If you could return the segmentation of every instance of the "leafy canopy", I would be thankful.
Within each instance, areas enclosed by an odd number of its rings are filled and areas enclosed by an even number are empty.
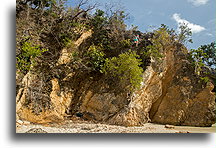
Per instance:
[[[139,88],[141,84],[142,80],[142,76],[143,70],[140,66],[141,64],[141,60],[137,58],[139,58],[139,57],[135,52],[130,50],[129,52],[123,53],[121,54],[117,57],[113,57],[109,59],[107,58],[105,61],[104,67],[103,68],[103,72],[104,72],[112,77],[117,77],[120,81],[120,82],[123,86],[124,87],[129,87],[130,90],[134,90]]]
[[[100,50],[102,50],[100,47],[92,45],[91,47],[90,45],[90,47],[87,54],[88,54],[89,58],[89,63],[90,61],[91,67],[92,67],[94,71],[100,71],[100,73],[105,61],[104,57],[104,53]]]
[[[16,68],[19,69],[20,72],[25,73],[30,70],[31,65],[34,64],[35,64],[35,59],[40,56],[43,54],[41,53],[48,51],[48,49],[42,48],[38,45],[34,45],[31,43],[26,41],[26,43],[25,41],[21,47],[21,52],[16,58],[17,62],[16,63]]]
[[[193,59],[197,62],[201,62],[206,65],[210,67],[215,65],[216,63],[216,48],[215,44],[216,46],[215,42],[213,42],[211,43],[206,45],[202,45],[197,49],[191,49],[190,54]]]

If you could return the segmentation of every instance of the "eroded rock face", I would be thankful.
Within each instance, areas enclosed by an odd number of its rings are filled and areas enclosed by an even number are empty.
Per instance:
[[[209,82],[206,86],[202,84],[201,80],[194,75],[192,71],[188,71],[190,69],[187,64],[183,64],[183,68],[179,69],[176,74],[174,78],[171,80],[171,84],[168,86],[167,90],[162,97],[157,100],[152,106],[150,113],[150,115],[152,122],[166,124],[180,125],[201,126],[210,126],[215,123],[215,112],[214,114],[215,106],[215,95],[212,91],[215,85]]]
[[[103,81],[103,76],[99,75],[93,78],[89,72],[82,72],[78,73],[74,72],[69,73],[63,78],[52,78],[49,82],[51,87],[51,91],[48,95],[50,108],[44,108],[38,113],[33,112],[32,102],[28,104],[29,97],[28,86],[38,81],[36,84],[40,84],[39,77],[30,72],[24,77],[23,82],[24,87],[19,89],[17,96],[17,118],[18,118],[38,123],[59,122],[69,115],[74,115],[77,113],[81,113],[81,118],[88,120],[92,120],[104,123],[127,126],[138,126],[148,122],[179,125],[202,126],[211,126],[215,121],[215,95],[211,90],[215,87],[210,83],[204,85],[194,73],[194,70],[187,58],[187,49],[179,49],[176,47],[170,47],[165,50],[163,59],[159,61],[152,59],[150,67],[148,66],[143,75],[143,80],[141,89],[131,94],[127,92],[120,92],[116,93],[112,88]],[[68,56],[65,61],[61,56],[57,64],[61,66],[62,60],[65,65],[70,60]]]
[[[151,68],[153,67],[148,67],[144,74],[142,88],[138,91],[131,95],[129,104],[125,107],[113,117],[109,120],[110,125],[111,124],[114,124],[128,126],[138,126],[150,121],[149,117],[149,113],[152,103],[152,102],[156,100],[158,96],[160,96],[162,92],[161,88],[161,83],[159,75]]]
[[[62,92],[59,82],[60,80],[56,78],[53,78],[47,82],[47,80],[42,80],[45,76],[42,74],[38,75],[38,74],[30,71],[26,74],[21,82],[19,81],[20,88],[17,93],[16,100],[16,119],[19,120],[19,119],[26,120],[36,123],[60,122],[61,122],[70,108],[70,106],[73,98],[74,92],[73,88],[66,87]],[[74,46],[68,49],[66,48],[62,50],[61,55],[57,61],[56,66],[62,65],[69,63],[71,59],[71,54],[72,50],[76,50],[83,41],[90,37],[92,33],[91,30],[83,33],[79,39],[74,43]],[[65,78],[67,82],[68,77],[73,76],[73,73],[69,73]],[[47,89],[45,93],[43,89]]]
[[[52,91],[49,96],[44,95],[46,94],[41,94],[41,92],[35,88],[35,90],[31,90],[33,89],[29,87],[34,84],[35,84],[35,81],[40,84],[39,81],[40,83],[38,76],[30,72],[24,77],[22,84],[26,87],[20,89],[17,95],[16,100],[16,109],[17,117],[16,115],[17,120],[22,119],[22,120],[26,120],[35,123],[43,123],[56,122],[60,122],[64,119],[65,111],[67,103],[68,100],[64,100],[63,96],[61,98],[56,94],[59,93],[59,86],[57,80],[52,80]],[[46,107],[44,103],[44,105],[39,104],[41,103],[41,99],[51,99],[48,101],[49,100],[45,101],[50,103]],[[66,98],[69,99],[69,98],[70,97]]]

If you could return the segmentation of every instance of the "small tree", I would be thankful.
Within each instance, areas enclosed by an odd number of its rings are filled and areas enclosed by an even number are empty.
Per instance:
[[[204,51],[200,49],[202,48],[197,48],[199,49],[191,49],[190,53],[190,57],[192,60],[193,65],[194,64],[195,68],[195,72],[197,75],[201,75],[200,74],[202,70],[202,68],[205,64],[202,62],[202,58],[207,58],[207,54],[203,52]]]
[[[168,33],[166,28],[160,27],[160,28],[154,31],[154,33],[153,37],[152,42],[155,47],[156,48],[160,51],[162,51],[166,49],[168,47],[166,46],[172,45],[172,41],[170,37],[170,34]]]
[[[92,67],[94,71],[97,71],[102,72],[102,68],[104,64],[105,60],[104,57],[104,53],[102,52],[100,47],[96,46],[94,46],[92,45],[89,49],[87,53],[88,57],[89,57],[89,61],[91,66],[91,69]]]
[[[214,42],[211,43],[206,45],[201,45],[200,48],[206,56],[200,56],[200,59],[201,57],[203,63],[204,63],[208,66],[213,67],[213,65],[215,70],[216,60],[216,43]]]
[[[38,45],[34,45],[31,43],[26,41],[26,43],[25,41],[21,47],[21,51],[20,54],[16,56],[16,67],[21,73],[25,74],[29,71],[31,66],[34,64],[35,64],[36,60],[37,57],[41,56],[43,52],[48,51],[47,49],[42,48]]]
[[[191,29],[186,25],[188,24],[182,23],[179,27],[179,33],[177,37],[178,42],[182,44],[189,42],[189,43],[193,43],[191,36],[192,36],[192,32]]]
[[[207,66],[211,67],[211,68],[215,69],[216,59],[216,51],[215,42],[213,42],[211,43],[206,45],[202,45],[197,49],[191,49],[190,53],[190,57],[193,62],[194,66],[195,64],[195,69],[197,74],[200,75],[201,71],[202,71],[202,67]]]
[[[129,51],[130,52],[123,53],[118,56],[120,57],[114,57],[110,59],[106,59],[105,62],[103,69],[103,72],[105,72],[105,74],[110,76],[111,77],[117,77],[119,80],[122,87],[123,88],[128,88],[132,91],[139,88],[141,84],[142,80],[142,76],[143,70],[140,66],[141,64],[141,60],[137,58],[139,58],[139,57],[135,52]]]

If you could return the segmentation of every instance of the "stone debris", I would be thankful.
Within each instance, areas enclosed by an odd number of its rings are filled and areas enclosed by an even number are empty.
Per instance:
[[[97,123],[99,124],[93,123],[84,122],[74,123],[73,121],[69,120],[67,122],[60,124],[62,125],[56,124],[54,124],[51,126],[37,124],[23,125],[19,125],[16,130],[17,133],[174,133],[179,131],[172,130],[168,130],[164,128],[163,129],[163,125],[158,125],[150,124],[148,123],[143,126],[131,127],[120,126],[103,124]]]
[[[191,133],[188,131],[177,131],[179,132],[175,132],[178,133]]]
[[[174,126],[172,125],[166,125],[163,127],[170,129],[174,129]]]
[[[47,133],[47,132],[40,128],[33,128],[29,130],[25,133]]]

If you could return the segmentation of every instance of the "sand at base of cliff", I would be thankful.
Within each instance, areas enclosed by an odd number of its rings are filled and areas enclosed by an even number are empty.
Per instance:
[[[175,126],[175,129],[180,131],[185,130],[183,131],[188,131],[192,133],[216,133],[216,124],[212,125],[212,127],[197,127],[183,126]]]
[[[143,126],[135,127],[130,127],[118,126],[114,125],[100,124],[85,122],[76,122],[72,121],[68,121],[60,124],[50,124],[42,125],[23,122],[23,123],[16,124],[16,133],[29,133],[29,131],[33,133],[40,133],[40,131],[44,131],[46,133],[214,133],[216,132],[216,128],[215,124],[211,127],[198,127],[178,126],[167,126],[158,124],[148,123],[144,124]]]

